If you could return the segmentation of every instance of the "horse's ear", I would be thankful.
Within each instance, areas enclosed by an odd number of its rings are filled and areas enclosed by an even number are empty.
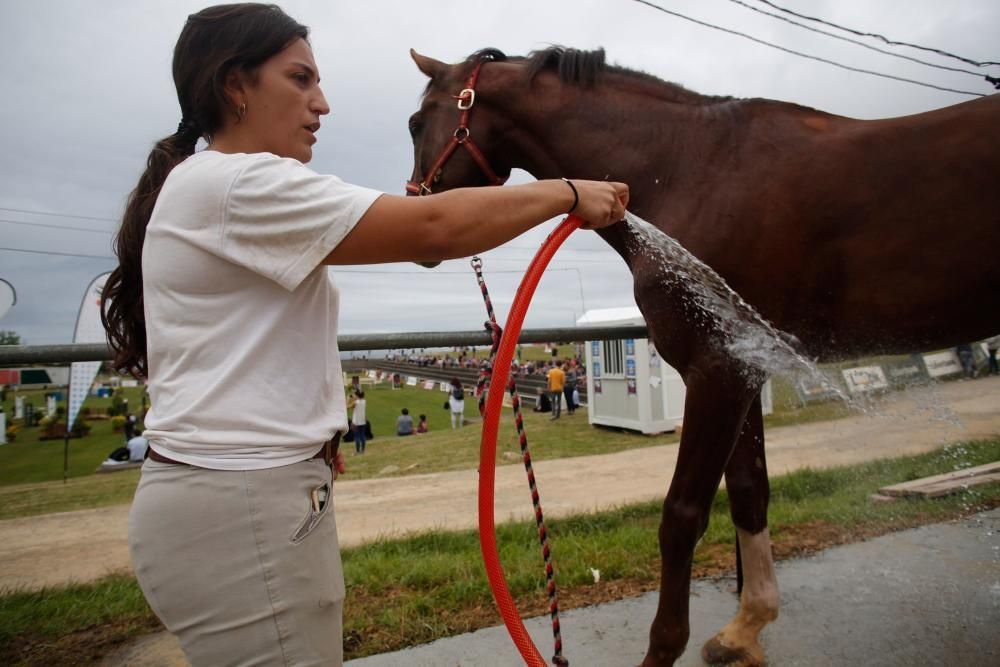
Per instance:
[[[445,63],[420,54],[411,48],[409,53],[416,64],[419,70],[432,79],[437,77],[448,67]]]

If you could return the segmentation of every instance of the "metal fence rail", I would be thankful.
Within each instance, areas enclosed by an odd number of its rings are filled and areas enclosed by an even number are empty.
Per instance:
[[[491,346],[492,340],[490,334],[484,331],[456,331],[452,332],[421,332],[342,335],[337,338],[340,352],[422,348],[449,347],[463,345]],[[107,344],[61,344],[46,345],[0,346],[0,367],[6,367],[36,364],[57,364],[82,361],[101,361],[113,359]],[[608,340],[648,337],[647,328],[642,325],[624,326],[549,328],[521,330],[518,343],[563,342],[590,340]]]

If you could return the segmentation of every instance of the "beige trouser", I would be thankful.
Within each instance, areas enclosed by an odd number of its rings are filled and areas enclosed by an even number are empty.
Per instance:
[[[136,576],[150,606],[169,631],[177,635],[188,660],[195,667],[219,667],[229,665],[342,665],[342,612],[345,590],[332,502],[331,471],[320,459],[266,470],[238,472],[212,470],[146,460],[129,517],[129,545]]]

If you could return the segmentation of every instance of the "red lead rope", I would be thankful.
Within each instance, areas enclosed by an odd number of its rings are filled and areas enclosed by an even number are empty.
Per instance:
[[[495,601],[513,640],[524,660],[530,667],[547,667],[545,662],[526,630],[505,581],[496,543],[494,511],[495,479],[495,457],[500,415],[502,411],[503,387],[507,386],[516,345],[530,301],[545,269],[555,252],[565,240],[583,221],[571,214],[547,238],[531,262],[515,296],[505,329],[501,336],[481,272],[481,262],[475,257],[473,263],[490,318],[486,325],[493,335],[494,343],[489,366],[480,376],[476,391],[480,398],[480,410],[484,417],[481,444],[479,493],[478,498],[481,551]],[[555,645],[553,664],[564,666],[569,663],[561,654],[562,649],[556,588],[544,523],[519,409],[519,402],[512,379],[509,384],[513,398],[523,458],[528,475],[545,565]],[[500,389],[488,392],[484,403],[482,394],[490,366],[493,372],[491,387]]]

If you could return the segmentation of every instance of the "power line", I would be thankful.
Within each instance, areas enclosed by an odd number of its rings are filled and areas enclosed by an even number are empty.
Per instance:
[[[0,223],[5,223],[9,224],[22,225],[32,227],[41,227],[62,230],[68,230],[104,234],[114,234],[114,230],[103,230],[81,227],[54,225],[50,224],[21,221],[17,221],[5,219],[0,219]]]
[[[878,48],[860,41],[815,28],[771,12],[755,7],[742,0],[728,0],[750,10],[761,14],[831,38],[847,42],[889,56],[944,70],[967,74],[979,78],[985,78],[992,83],[991,77],[985,77],[982,73],[961,68],[951,67],[933,63],[909,56]]]
[[[99,217],[72,214],[68,214],[44,211],[5,207],[0,207],[0,211],[16,212],[37,215],[57,217],[81,219],[100,221],[107,222],[120,223],[121,220]]]
[[[60,252],[56,251],[45,251],[25,249],[5,247],[0,247],[0,251],[6,251],[28,253],[33,254],[50,255],[74,257],[108,260],[116,260],[115,257],[106,255],[102,256],[85,254]]]
[[[1000,62],[988,61],[978,61],[970,59],[938,49],[905,42],[891,40],[879,34],[860,31],[833,23],[817,17],[807,16],[779,6],[768,0],[756,0],[782,12],[807,20],[819,23],[860,36],[872,37],[894,46],[905,46],[934,53],[980,67],[995,65],[1000,65]]]
[[[845,70],[872,75],[948,92],[979,97],[986,96],[980,93],[955,89],[922,82],[911,79],[850,66],[827,59],[797,51],[771,43],[741,32],[709,23],[666,9],[646,0],[634,0],[634,1],[678,18],[706,27],[742,37],[754,42],[788,53],[801,57],[825,63]]]

